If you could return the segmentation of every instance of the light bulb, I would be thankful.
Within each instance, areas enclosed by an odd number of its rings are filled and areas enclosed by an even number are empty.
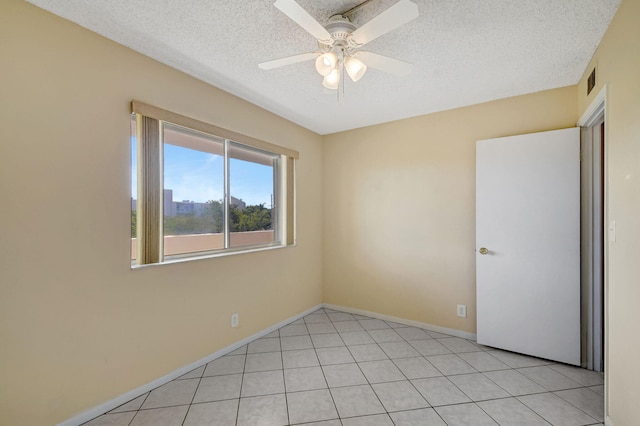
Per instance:
[[[347,56],[344,61],[344,65],[347,73],[354,83],[363,77],[367,70],[367,66],[363,62],[356,58],[351,56]]]
[[[323,86],[329,89],[333,90],[337,90],[339,86],[339,82],[340,78],[338,70],[334,68],[328,75],[324,77],[323,82]]]
[[[336,65],[337,61],[337,56],[332,52],[328,52],[321,55],[317,58],[315,63],[316,69],[320,75],[325,76],[329,75]]]

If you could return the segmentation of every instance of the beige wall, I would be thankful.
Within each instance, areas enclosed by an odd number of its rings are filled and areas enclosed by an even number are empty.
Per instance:
[[[585,97],[585,78],[578,85],[321,137],[261,109],[18,0],[0,1],[0,216],[4,225],[0,242],[0,424],[53,424],[122,394],[323,301],[475,333],[475,140],[573,126],[593,97]],[[301,151],[297,167],[298,247],[133,270],[129,269],[129,102],[133,98],[245,134]],[[608,84],[607,118],[609,217],[618,223],[618,240],[609,247],[608,294],[608,373],[609,413],[615,426],[634,424],[640,374],[634,355],[640,348],[640,339],[633,329],[640,321],[635,304],[639,299],[640,194],[636,176],[640,171],[640,49],[640,1],[625,0],[592,62],[598,65],[599,87]],[[456,318],[455,305],[461,303],[469,306],[468,319]],[[231,330],[228,326],[230,313],[240,312],[241,327]]]
[[[607,334],[606,379],[608,414],[614,426],[635,425],[639,423],[638,404],[640,400],[640,365],[637,360],[640,349],[640,336],[637,331],[640,324],[640,312],[637,305],[640,300],[640,36],[640,0],[624,0],[579,85],[579,110],[582,115],[603,86],[607,86],[606,113],[606,168],[608,204],[607,218],[616,222],[617,237],[615,242],[610,241],[608,245],[606,336]],[[586,95],[586,77],[597,64],[597,85],[588,98]]]
[[[52,425],[151,381],[322,302],[321,260],[321,138],[283,119],[21,1],[0,1],[0,213],[3,224],[0,240],[0,423],[8,425]],[[283,249],[130,270],[130,230],[130,102],[133,98],[244,134],[300,151],[297,167],[298,246]],[[231,312],[240,312],[240,327],[232,330],[229,325]]]
[[[577,94],[575,86],[502,100],[326,136],[324,144],[324,302],[357,308],[475,333],[475,140],[570,127],[577,122]],[[456,317],[456,304],[468,305],[468,318]]]

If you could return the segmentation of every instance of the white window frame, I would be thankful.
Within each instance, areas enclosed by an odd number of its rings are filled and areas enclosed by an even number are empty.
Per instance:
[[[134,100],[131,105],[132,114],[135,114],[136,129],[138,193],[137,210],[137,251],[132,267],[225,255],[295,245],[295,160],[300,157],[297,151],[256,139]],[[224,153],[224,248],[168,256],[164,256],[163,215],[163,123],[168,123],[223,141]],[[230,247],[229,210],[230,197],[229,188],[229,159],[228,150],[231,143],[280,157],[274,164],[274,194],[276,215],[271,217],[275,234],[274,242],[252,245]]]

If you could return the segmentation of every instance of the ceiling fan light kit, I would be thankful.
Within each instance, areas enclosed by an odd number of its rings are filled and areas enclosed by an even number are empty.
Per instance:
[[[317,58],[315,63],[316,69],[321,76],[326,76],[334,70],[337,64],[337,57],[335,53],[331,52],[328,52],[321,55]]]
[[[359,80],[363,77],[367,70],[367,65],[358,59],[352,56],[345,57],[344,66],[349,76],[353,82],[357,82]]]
[[[340,80],[340,74],[339,70],[335,67],[328,75],[324,77],[323,82],[323,86],[328,89],[333,90],[337,90],[339,86]]]
[[[273,5],[317,39],[320,51],[297,55],[265,62],[258,65],[261,69],[267,70],[308,60],[315,59],[315,69],[323,78],[322,84],[326,89],[335,90],[339,88],[342,75],[346,72],[353,82],[359,81],[365,74],[369,66],[385,72],[400,76],[408,74],[413,66],[409,63],[370,52],[359,51],[360,47],[416,18],[418,14],[417,5],[409,0],[401,0],[359,28],[354,25],[347,16],[371,0],[367,0],[349,11],[330,17],[326,26],[323,26],[294,0],[277,0]]]

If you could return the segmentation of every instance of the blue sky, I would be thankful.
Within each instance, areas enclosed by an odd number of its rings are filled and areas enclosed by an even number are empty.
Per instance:
[[[173,189],[173,201],[188,200],[198,202],[205,202],[209,200],[221,200],[223,195],[223,157],[218,155],[193,150],[172,145],[164,144],[165,167],[164,174],[164,189]],[[231,195],[242,200],[248,205],[264,204],[270,208],[273,189],[273,171],[271,167],[235,159],[230,159],[230,177]],[[132,138],[132,147],[131,151],[132,163],[132,197],[136,198],[137,177],[135,172],[136,158],[135,138]]]

